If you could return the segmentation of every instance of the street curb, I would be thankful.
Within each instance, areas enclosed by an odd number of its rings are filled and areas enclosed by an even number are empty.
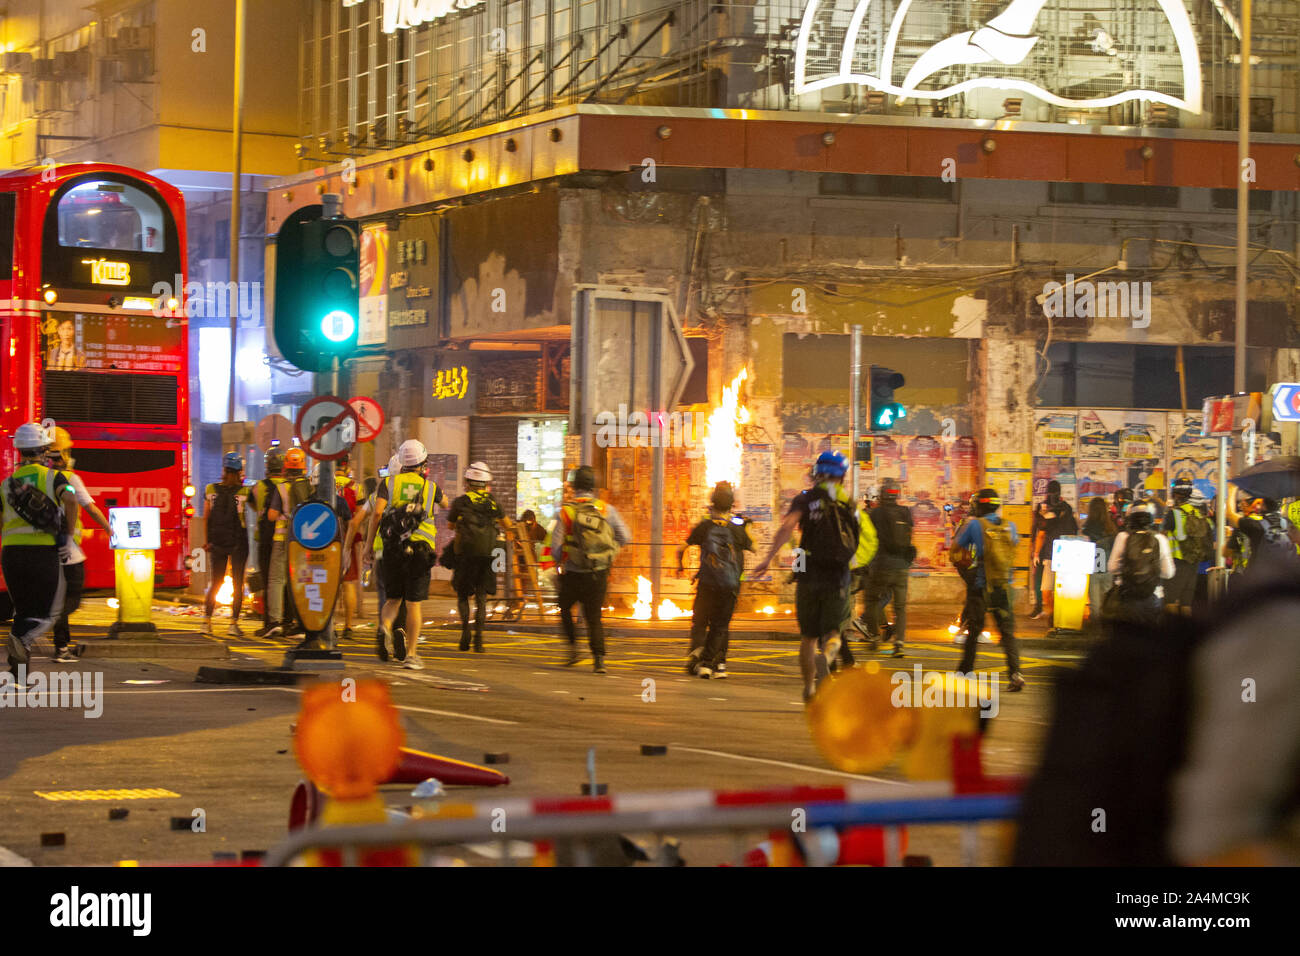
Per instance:
[[[196,673],[195,682],[200,683],[252,685],[259,686],[296,686],[300,681],[315,680],[320,675],[305,671],[290,671],[265,668],[232,666],[228,667],[201,666]]]
[[[161,639],[148,641],[98,640],[82,640],[78,641],[77,655],[82,658],[113,659],[229,659],[230,653],[225,644],[212,640],[192,641],[176,641]]]

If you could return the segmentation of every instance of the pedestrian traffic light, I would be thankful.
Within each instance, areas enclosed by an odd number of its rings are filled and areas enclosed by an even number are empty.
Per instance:
[[[906,418],[906,409],[894,399],[894,391],[905,384],[904,376],[894,370],[878,366],[871,366],[870,413],[871,430],[879,431],[892,429],[899,419]]]
[[[322,205],[297,209],[286,221],[277,236],[274,307],[271,324],[275,344],[286,360],[302,370],[317,372],[331,371],[335,360],[343,361],[356,350],[359,328],[359,225],[355,219],[321,219]]]

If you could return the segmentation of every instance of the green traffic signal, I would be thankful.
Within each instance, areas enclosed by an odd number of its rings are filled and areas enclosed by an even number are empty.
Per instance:
[[[321,219],[321,205],[297,209],[282,226],[276,242],[275,297],[271,326],[277,348],[290,363],[302,370],[317,372],[331,371],[335,361],[345,360],[358,347],[360,224],[348,219]]]
[[[870,372],[870,420],[872,424],[872,430],[882,431],[892,429],[897,422],[906,417],[906,410],[902,405],[894,400],[894,390],[903,387],[905,381],[903,376],[894,370],[878,366],[872,366]]]

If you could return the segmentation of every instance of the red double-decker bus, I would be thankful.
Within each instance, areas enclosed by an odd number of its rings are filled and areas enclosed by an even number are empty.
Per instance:
[[[172,588],[186,584],[187,510],[191,515],[188,348],[184,300],[186,241],[183,198],[178,189],[150,175],[115,165],[85,163],[0,174],[0,391],[3,469],[7,475],[16,462],[11,437],[21,423],[34,420],[66,429],[72,439],[75,468],[100,508],[143,506],[161,509],[162,547],[156,556],[156,585]],[[86,521],[87,587],[113,587],[113,562],[106,534]]]

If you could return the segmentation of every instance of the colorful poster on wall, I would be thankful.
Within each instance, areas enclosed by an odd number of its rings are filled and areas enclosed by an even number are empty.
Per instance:
[[[979,473],[978,445],[972,437],[960,437],[953,439],[945,439],[948,445],[946,454],[948,498],[964,498],[978,489]]]
[[[736,512],[753,521],[772,521],[772,505],[775,494],[774,484],[776,459],[774,444],[747,444],[742,447],[741,466],[741,475],[736,497]]]
[[[985,460],[986,484],[996,490],[1005,505],[1029,505],[1032,479],[1032,456],[1028,454],[1012,453],[987,453]]]
[[[1097,409],[1080,411],[1078,418],[1078,458],[1089,459],[1131,460],[1160,458],[1164,457],[1167,420],[1167,412]]]
[[[360,250],[359,300],[360,310],[358,346],[383,345],[387,342],[387,302],[389,277],[388,266],[388,254],[389,232],[386,224],[366,226],[362,231]]]
[[[1075,458],[1051,456],[1035,456],[1033,460],[1033,485],[1032,496],[1035,503],[1047,497],[1048,483],[1054,480],[1060,483],[1062,498],[1077,510],[1077,492],[1075,470]]]
[[[1075,453],[1077,418],[1077,414],[1053,411],[1041,414],[1036,421],[1033,452],[1035,456],[1050,456],[1073,457]]]
[[[1117,461],[1102,459],[1079,459],[1076,464],[1076,495],[1080,505],[1075,510],[1086,509],[1088,501],[1093,497],[1100,496],[1109,500],[1117,490],[1127,486],[1128,474],[1126,464]]]

